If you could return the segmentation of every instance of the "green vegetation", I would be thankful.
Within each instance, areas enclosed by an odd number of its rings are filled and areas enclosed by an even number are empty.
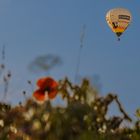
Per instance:
[[[137,110],[137,118],[138,118],[136,122],[132,122],[131,118],[127,114],[124,110],[116,95],[110,93],[104,97],[100,97],[96,90],[92,87],[87,79],[83,79],[82,83],[79,85],[74,85],[66,78],[63,80],[59,81],[58,93],[57,96],[61,96],[62,100],[66,101],[66,106],[57,105],[59,106],[53,106],[50,100],[46,101],[42,104],[38,104],[35,100],[31,99],[27,99],[25,102],[13,107],[10,105],[3,103],[0,104],[0,139],[3,140],[94,140],[140,140],[140,129],[139,110]],[[116,102],[122,116],[108,116],[107,114],[109,106],[112,102]],[[123,127],[123,122],[126,121],[130,123],[134,126],[132,127]]]

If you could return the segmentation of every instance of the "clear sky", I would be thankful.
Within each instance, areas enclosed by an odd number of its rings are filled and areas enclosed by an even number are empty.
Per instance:
[[[43,73],[36,74],[29,71],[28,66],[31,61],[39,55],[50,54],[58,55],[62,58],[63,64],[51,70],[51,76],[58,80],[68,76],[73,82],[75,74],[80,43],[80,34],[83,24],[86,24],[85,36],[81,55],[81,59],[79,75],[83,77],[87,76],[91,77],[95,75],[99,75],[102,86],[100,94],[105,95],[110,92],[112,92],[118,95],[127,112],[134,114],[135,110],[140,106],[140,33],[140,0],[65,0],[0,0],[0,48],[2,51],[2,47],[5,43],[5,56],[6,54],[5,63],[8,69],[12,71],[12,78],[10,82],[8,101],[16,103],[23,99],[21,92],[26,89],[31,94],[31,87],[27,84],[27,80],[31,80],[35,87],[35,81],[38,77],[46,75]],[[131,25],[121,37],[121,41],[119,43],[116,37],[106,23],[105,18],[107,11],[116,7],[120,7],[128,9],[132,14],[132,21]]]

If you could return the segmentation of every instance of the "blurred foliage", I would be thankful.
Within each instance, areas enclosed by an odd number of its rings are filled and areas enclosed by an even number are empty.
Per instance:
[[[133,123],[131,119],[124,110],[117,96],[113,94],[109,94],[104,97],[100,97],[96,90],[92,87],[87,79],[83,79],[81,85],[74,85],[66,78],[59,81],[59,91],[58,96],[62,96],[62,100],[66,100],[68,104],[64,107],[59,105],[54,107],[49,100],[41,104],[36,103],[36,101],[31,98],[26,100],[25,103],[21,103],[14,107],[5,103],[0,103],[0,139],[3,140],[94,140],[140,140],[140,121],[138,120],[134,123],[133,127],[123,127],[122,124],[126,121],[130,123]],[[116,102],[122,116],[108,116],[107,114],[109,106],[112,102]]]

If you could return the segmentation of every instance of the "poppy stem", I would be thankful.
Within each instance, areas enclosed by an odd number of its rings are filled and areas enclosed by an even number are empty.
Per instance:
[[[6,100],[8,93],[9,85],[9,81],[11,77],[11,72],[9,71],[6,75],[5,74],[3,78],[4,84],[4,94],[3,99]]]
[[[5,45],[3,45],[2,52],[2,59],[4,62],[5,58]]]
[[[25,100],[27,100],[26,91],[23,91],[22,93],[24,97]]]
[[[29,80],[27,81],[31,88],[31,89],[33,93],[34,89],[31,81]]]
[[[77,61],[78,59],[77,63],[75,76],[75,82],[77,82],[78,78],[79,70],[81,58],[82,47],[80,47],[78,57]]]
[[[75,76],[75,80],[73,81],[77,82],[78,74],[79,74],[79,70],[81,58],[81,53],[83,46],[83,42],[85,37],[85,33],[86,25],[84,24],[82,28],[82,30],[80,36],[80,45],[78,57],[77,63]]]

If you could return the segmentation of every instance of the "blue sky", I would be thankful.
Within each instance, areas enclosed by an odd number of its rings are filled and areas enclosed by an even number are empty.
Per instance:
[[[0,0],[0,48],[2,51],[2,47],[5,43],[6,48],[5,49],[6,56],[5,63],[8,69],[10,69],[12,73],[12,78],[10,82],[9,93],[9,102],[16,103],[23,99],[21,92],[26,89],[31,94],[31,87],[27,84],[27,80],[33,81],[33,86],[35,86],[35,81],[38,77],[43,76],[45,73],[34,74],[29,71],[27,67],[32,60],[39,55],[50,54],[58,55],[62,58],[63,64],[51,70],[51,75],[58,80],[68,76],[73,82],[75,74],[80,43],[80,33],[83,25],[86,25],[85,37],[81,54],[81,59],[79,75],[83,77],[87,76],[91,77],[95,75],[99,75],[102,86],[100,94],[105,95],[110,92],[112,92],[118,95],[128,113],[134,114],[135,110],[140,106],[140,90],[139,86],[140,80],[140,34],[139,36],[140,30],[139,26],[140,24],[140,1],[136,0],[69,0],[22,0],[24,1],[16,0]],[[105,18],[107,11],[116,7],[122,7],[128,9],[132,14],[132,23],[121,37],[121,41],[119,43],[116,37],[106,23]]]

